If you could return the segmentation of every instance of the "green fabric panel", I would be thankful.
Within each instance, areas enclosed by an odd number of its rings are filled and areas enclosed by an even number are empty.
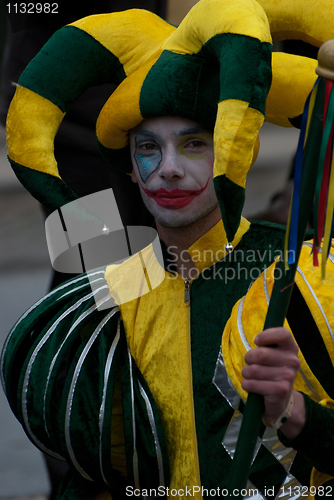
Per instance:
[[[317,374],[317,378],[330,397],[334,400],[334,370],[333,365],[321,335],[310,311],[296,284],[293,289],[287,316],[288,321],[295,338],[304,356],[306,361],[313,372]],[[302,313],[297,316],[294,313],[295,308]],[[317,356],[313,356],[316,350]],[[322,363],[317,362],[320,358]]]
[[[228,241],[232,242],[240,223],[242,209],[243,209],[245,198],[245,189],[236,184],[224,175],[216,176],[213,180],[216,194],[219,204],[226,233]]]
[[[124,326],[121,322],[122,339],[121,362],[122,401],[123,403],[123,419],[124,425],[125,449],[127,468],[127,483],[134,486],[135,483],[133,467],[133,454],[135,439],[133,428],[133,404],[132,393],[131,376],[129,366],[129,355],[127,349],[125,337]]]
[[[111,167],[116,169],[126,174],[130,174],[132,171],[132,164],[130,156],[130,149],[129,145],[121,149],[111,149],[104,146],[101,142],[97,140],[100,152],[104,159],[109,163]]]
[[[266,99],[271,83],[271,45],[247,36],[225,33],[213,37],[205,44],[198,54],[187,55],[164,51],[149,72],[143,84],[140,96],[140,111],[144,118],[169,115],[174,116],[181,116],[198,122],[210,129],[214,128],[218,102],[228,99],[237,99],[249,102],[250,106],[265,114],[265,107]],[[242,62],[235,56],[239,53],[247,54],[247,58],[242,57]]]
[[[144,118],[164,116],[181,116],[200,123],[210,130],[214,128],[219,98],[219,70],[218,61],[211,58],[204,58],[197,55],[186,55],[178,54],[165,50],[149,72],[143,83],[140,96],[140,112]]]
[[[107,83],[114,83],[119,84],[126,76],[123,67],[118,58],[85,31],[73,26],[65,26],[54,34],[23,72],[19,80],[19,84],[33,91],[49,100],[65,112],[84,90],[91,86]]]
[[[272,224],[267,226],[267,231],[264,230],[264,224],[253,224],[235,250],[224,259],[209,269],[204,271],[204,275],[194,280],[191,286],[191,331],[194,398],[199,455],[202,485],[207,488],[218,486],[226,489],[231,460],[221,443],[233,412],[226,400],[217,390],[212,381],[221,344],[222,333],[235,303],[246,293],[251,282],[259,277],[263,270],[270,265],[283,247],[285,232],[283,227]],[[252,468],[253,477],[263,476],[263,461],[267,461],[268,455],[266,454],[255,461]],[[281,475],[280,465],[272,468],[272,477],[264,478],[270,485],[272,479],[275,483]]]
[[[9,158],[8,158],[17,178],[30,193],[34,197],[51,212],[66,204],[79,198],[65,182],[60,179],[49,174],[34,170],[16,163]]]
[[[271,84],[272,77],[271,70],[271,44],[259,40],[245,35],[238,35],[231,33],[225,33],[214,36],[204,45],[199,54],[208,57],[208,54],[218,57],[220,68],[220,101],[231,99],[235,99],[242,100],[249,103],[250,107],[260,111],[264,116],[266,100]],[[243,56],[247,53],[247,57]],[[238,56],[240,53],[242,57]]]
[[[287,439],[279,429],[278,434],[279,438],[284,445],[288,447],[292,447],[297,450],[304,460],[305,464],[309,467],[310,462],[307,457],[311,459],[314,467],[318,470],[328,474],[334,477],[333,455],[332,446],[334,435],[334,419],[333,410],[320,405],[304,394],[304,398],[306,410],[306,424],[298,436],[292,440]],[[319,365],[321,363],[321,358],[317,356],[317,352],[315,350],[315,357],[317,357]],[[334,485],[334,480],[330,480],[329,484]]]

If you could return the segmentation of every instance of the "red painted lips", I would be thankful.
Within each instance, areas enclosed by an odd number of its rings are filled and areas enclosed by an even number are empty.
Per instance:
[[[143,188],[144,192],[150,197],[160,206],[164,208],[182,208],[192,202],[194,198],[202,193],[207,188],[209,180],[205,186],[199,190],[187,190],[175,189],[171,190],[161,189],[153,191]]]

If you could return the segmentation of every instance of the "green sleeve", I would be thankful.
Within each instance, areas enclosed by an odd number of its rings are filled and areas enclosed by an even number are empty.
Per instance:
[[[278,431],[278,435],[281,442],[287,447],[292,447],[303,455],[318,471],[334,476],[334,463],[333,459],[334,453],[334,410],[323,406],[314,401],[308,396],[303,394],[305,402],[306,412],[306,422],[303,429],[297,437],[291,440],[287,439],[281,431]]]

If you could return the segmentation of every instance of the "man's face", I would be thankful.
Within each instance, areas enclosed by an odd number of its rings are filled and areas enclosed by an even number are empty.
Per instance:
[[[145,205],[161,226],[168,227],[187,227],[212,212],[219,210],[218,204],[213,185],[213,169],[214,155],[212,134],[197,123],[180,117],[160,117],[145,120],[130,132],[130,147],[133,169],[132,180],[138,183]]]

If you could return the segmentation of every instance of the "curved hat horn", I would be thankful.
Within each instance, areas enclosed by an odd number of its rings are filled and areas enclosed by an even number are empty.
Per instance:
[[[117,85],[140,66],[162,43],[174,28],[153,13],[143,10],[134,9],[122,12],[90,16],[66,26],[56,32],[27,67],[20,77],[17,89],[9,109],[7,119],[7,142],[9,159],[17,176],[24,186],[45,206],[52,211],[69,202],[74,200],[78,197],[60,178],[54,154],[54,138],[61,122],[72,103],[90,86],[107,83],[113,83]]]

